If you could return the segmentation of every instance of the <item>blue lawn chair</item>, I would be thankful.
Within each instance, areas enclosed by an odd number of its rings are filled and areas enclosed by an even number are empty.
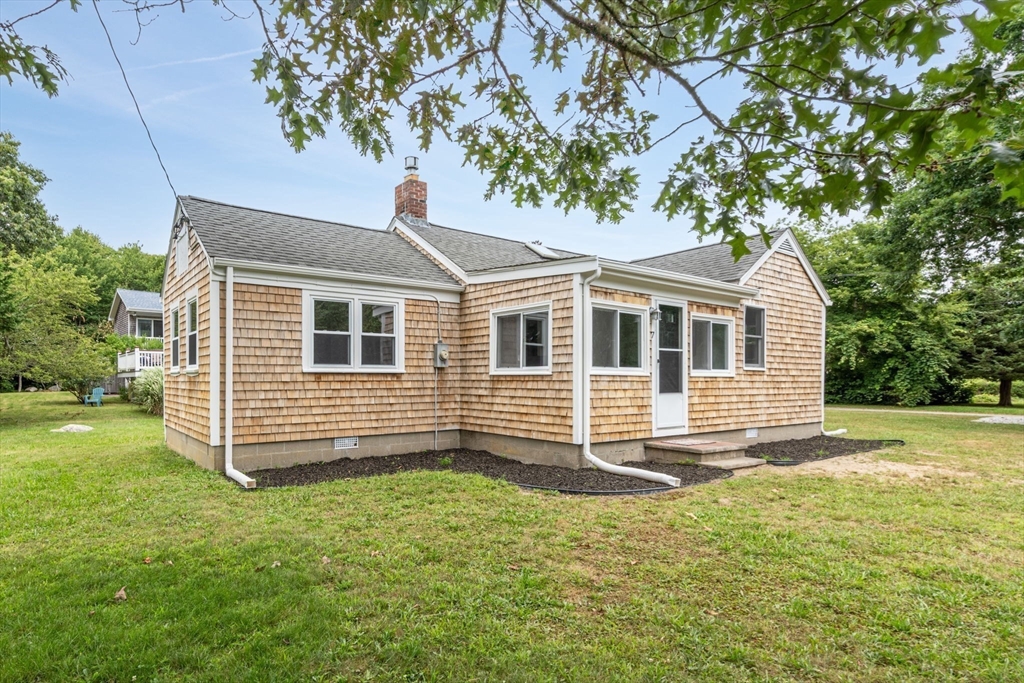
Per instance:
[[[87,395],[84,398],[84,405],[88,406],[89,405],[102,406],[103,402],[104,389],[102,387],[98,387],[93,390],[91,396]]]

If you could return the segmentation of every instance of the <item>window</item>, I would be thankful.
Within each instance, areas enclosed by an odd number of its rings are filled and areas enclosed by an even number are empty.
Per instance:
[[[310,372],[402,371],[400,328],[402,309],[398,301],[386,302],[307,292],[304,301],[304,370]]]
[[[390,305],[363,303],[362,308],[361,361],[363,365],[382,366],[395,366],[395,307]]]
[[[328,366],[351,366],[351,311],[350,302],[313,299],[313,365]]]
[[[139,318],[136,322],[136,336],[150,338],[162,338],[163,334],[163,320],[143,318]]]
[[[170,313],[171,335],[171,370],[176,373],[180,367],[180,338],[179,309],[174,307]]]
[[[187,224],[183,222],[179,229],[179,234],[175,246],[175,264],[176,276],[180,277],[184,275],[187,269],[188,257],[188,233]]]
[[[714,375],[731,375],[733,371],[731,345],[733,324],[732,319],[691,315],[691,341],[692,369],[695,374]]]
[[[198,306],[196,297],[187,301],[187,337],[186,341],[187,355],[187,369],[196,369],[198,366]]]
[[[550,373],[550,303],[541,306],[518,310],[504,310],[492,312],[492,372],[500,374]]]
[[[592,313],[592,367],[604,369],[642,369],[642,359],[643,319],[642,314],[623,310],[594,306]]]
[[[765,340],[766,312],[764,308],[751,306],[745,306],[744,311],[744,367],[748,369],[765,369]]]

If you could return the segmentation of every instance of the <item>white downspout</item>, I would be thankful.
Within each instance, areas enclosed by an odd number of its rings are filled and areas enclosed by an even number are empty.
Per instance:
[[[590,283],[598,278],[602,272],[599,264],[595,271],[582,281],[583,293],[583,318],[582,322],[583,336],[581,352],[583,363],[583,449],[585,458],[598,469],[609,473],[633,477],[674,487],[680,487],[680,479],[662,473],[610,464],[598,458],[591,453],[591,405],[590,401],[591,383],[590,361],[587,350],[592,348],[592,343],[589,339],[588,333],[590,320]]]
[[[234,304],[233,295],[234,273],[232,265],[226,268],[225,343],[226,350],[225,357],[225,439],[224,445],[225,451],[225,475],[237,482],[247,489],[256,487],[256,481],[233,467],[233,379],[234,341],[233,318]]]

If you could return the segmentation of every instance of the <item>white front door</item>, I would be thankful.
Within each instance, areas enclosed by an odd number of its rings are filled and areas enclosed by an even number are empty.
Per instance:
[[[686,425],[685,386],[685,308],[678,305],[658,304],[659,316],[655,338],[655,397],[655,429],[683,429]]]

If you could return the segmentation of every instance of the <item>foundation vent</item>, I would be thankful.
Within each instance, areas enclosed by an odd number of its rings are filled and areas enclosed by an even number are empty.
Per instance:
[[[353,449],[358,448],[358,437],[339,437],[334,439],[334,450],[345,449]]]
[[[759,429],[755,427],[756,428],[746,428],[746,438],[757,438],[759,435]]]

